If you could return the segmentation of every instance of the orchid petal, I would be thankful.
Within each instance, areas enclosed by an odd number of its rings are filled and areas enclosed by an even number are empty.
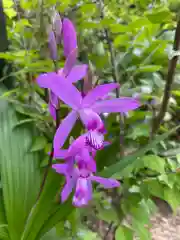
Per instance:
[[[62,202],[66,201],[72,191],[76,184],[78,177],[75,171],[68,174],[70,175],[67,177],[66,178],[66,183],[61,193],[61,200]]]
[[[104,139],[104,135],[101,133],[95,130],[90,130],[87,135],[86,138],[86,143],[93,148],[97,150],[101,149],[103,146]]]
[[[41,88],[48,88],[52,89],[51,88],[53,81],[57,81],[61,80],[64,81],[64,77],[59,75],[54,72],[50,72],[48,73],[44,73],[39,75],[36,80],[38,84]]]
[[[90,109],[86,108],[88,109],[84,109],[79,112],[80,113],[80,117],[85,126],[88,130],[94,130],[98,128],[101,128],[103,125],[103,123],[99,115],[95,112]]]
[[[54,152],[53,157],[56,159],[65,159],[67,157],[68,151],[69,150],[63,149],[55,149]]]
[[[58,149],[62,147],[66,140],[75,123],[77,119],[77,113],[74,111],[73,111],[69,113],[63,121],[62,121],[55,134],[53,144],[55,152],[57,148]]]
[[[73,24],[69,19],[65,18],[63,20],[62,31],[63,29],[63,39],[64,49],[64,53],[65,57],[69,57],[68,56],[71,52],[73,49],[77,48],[77,39],[76,32],[75,28]]]
[[[76,61],[78,53],[78,49],[76,48],[72,50],[68,56],[63,69],[63,74],[66,76],[68,76],[70,72],[76,63]]]
[[[91,183],[88,182],[90,181],[86,178],[83,178],[79,177],[77,181],[75,194],[73,198],[73,204],[77,207],[81,207],[88,204],[88,201],[91,200],[92,196],[92,188],[89,188]]]
[[[117,187],[121,186],[120,185],[120,184],[117,180],[113,179],[108,179],[96,176],[90,176],[90,178],[91,180],[99,183],[104,186],[105,189]]]
[[[83,101],[83,105],[88,105],[88,106],[94,103],[95,101],[100,99],[104,97],[110,92],[116,88],[120,87],[119,86],[119,84],[115,83],[111,83],[107,84],[99,85],[93,89],[89,92],[88,93],[84,98]]]
[[[62,203],[66,201],[68,198],[73,189],[73,188],[75,185],[75,183],[70,180],[65,184],[65,185],[62,190],[61,195],[61,201]]]
[[[87,148],[84,148],[81,152],[81,154],[80,155],[84,162],[85,162],[87,170],[91,172],[96,172],[96,164],[95,160],[91,157]]]
[[[77,88],[72,85],[72,84],[67,82],[63,76],[55,73],[47,73],[49,74],[44,74],[40,75],[37,79],[37,83],[38,83],[40,87],[44,88],[48,88],[52,90],[55,95],[57,96],[68,105],[71,107],[76,109],[80,107],[82,99],[81,94],[77,89]]]
[[[68,76],[67,77],[68,82],[73,83],[74,83],[84,78],[87,72],[87,70],[88,66],[84,64],[80,65],[77,65],[72,68]]]
[[[131,110],[133,110],[139,107],[140,105],[139,101],[138,101],[135,99],[128,97],[123,97],[119,98],[110,100],[106,100],[98,102],[97,102],[91,107],[93,111],[94,111],[99,114],[102,113],[107,113],[118,112],[123,113],[127,112]]]
[[[52,168],[56,170],[57,173],[62,174],[66,176],[67,174],[67,164],[54,164],[53,163]]]
[[[85,134],[78,137],[78,138],[73,141],[68,150],[68,156],[74,156],[80,152],[81,152],[81,151],[85,146]]]

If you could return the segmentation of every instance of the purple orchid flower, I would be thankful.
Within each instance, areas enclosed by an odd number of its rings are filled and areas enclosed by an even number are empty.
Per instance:
[[[70,83],[74,83],[82,79],[86,74],[88,66],[86,64],[76,65],[75,66],[76,58],[76,49],[74,49],[69,56],[65,63],[64,68],[58,70],[58,75],[64,77],[64,80],[68,81]],[[54,120],[56,120],[56,110],[58,106],[58,99],[57,95],[50,91],[50,96],[49,109],[50,113]],[[46,77],[49,78],[50,81],[54,81],[53,76],[54,76],[54,72],[50,72],[46,74]],[[38,77],[44,77],[44,74],[42,74]]]
[[[88,203],[92,198],[92,181],[99,183],[104,186],[104,188],[108,189],[109,188],[119,187],[121,185],[120,184],[117,180],[113,179],[107,179],[93,175],[91,169],[87,166],[88,161],[84,161],[84,159],[79,159],[77,163],[77,167],[75,168],[72,161],[70,163],[60,164],[55,164],[51,167],[56,170],[57,173],[65,175],[66,179],[66,183],[61,193],[61,200],[62,202],[66,201],[73,189],[74,187],[75,189],[75,194],[73,198],[73,205],[77,207],[83,207],[83,206],[88,204]]]
[[[53,145],[55,150],[61,148],[73,127],[77,119],[80,118],[83,123],[88,130],[89,134],[88,140],[90,145],[97,149],[102,145],[102,135],[105,131],[103,122],[98,114],[105,113],[111,113],[115,112],[124,113],[137,108],[140,106],[140,103],[135,99],[128,97],[124,97],[108,100],[99,100],[106,95],[111,91],[120,86],[119,84],[113,83],[100,85],[90,91],[86,96],[82,98],[81,94],[76,87],[64,80],[63,76],[59,76],[54,73],[52,75],[53,81],[49,81],[49,79],[46,75],[38,77],[37,82],[41,88],[50,88],[53,92],[56,95],[63,101],[72,108],[72,110],[61,123],[55,134]]]
[[[96,156],[97,149],[94,149],[96,148],[90,146],[87,140],[88,136],[88,133],[85,133],[73,141],[68,149],[55,149],[54,152],[53,157],[56,159],[68,159],[76,155],[76,156],[80,156],[86,159],[89,159],[89,161],[93,162],[92,159],[89,154],[90,153],[93,158]],[[111,144],[109,143],[111,142],[105,141],[104,140],[101,149],[102,149],[107,146]],[[93,166],[93,163],[92,164]]]
[[[73,83],[74,83],[80,80],[86,75],[88,66],[86,64],[76,65],[77,55],[78,55],[77,38],[75,29],[73,23],[68,19],[66,18],[63,20],[62,27],[63,42],[64,48],[64,54],[66,58],[64,68],[58,70],[59,75],[64,77],[68,82]],[[54,120],[56,120],[56,110],[58,107],[58,97],[50,91],[49,111]],[[51,31],[49,35],[49,42],[50,54],[52,59],[55,60],[57,59],[57,49],[55,37],[53,32]],[[52,72],[48,72],[50,73],[47,73],[47,77],[52,81],[53,81],[52,74]],[[60,21],[62,20],[58,18],[55,23],[61,27]]]

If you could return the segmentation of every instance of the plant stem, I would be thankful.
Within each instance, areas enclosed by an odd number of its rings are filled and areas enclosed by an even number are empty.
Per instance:
[[[104,28],[105,39],[106,39],[108,45],[110,56],[110,60],[112,68],[112,76],[115,83],[118,83],[119,77],[118,71],[115,58],[115,54],[112,41],[107,28]],[[124,116],[121,114],[119,114],[120,120],[119,118],[120,124],[120,131],[119,135],[120,145],[120,154],[122,158],[124,155]],[[100,14],[101,19],[103,19],[105,18],[104,9],[104,0],[99,0],[101,12],[101,16]],[[119,91],[116,87],[116,98],[119,98],[120,96]]]
[[[113,221],[111,222],[110,223],[106,232],[103,238],[103,240],[106,240],[113,227]]]
[[[163,98],[162,102],[158,115],[154,118],[152,126],[152,137],[156,134],[160,127],[162,121],[163,121],[165,114],[167,110],[168,103],[171,95],[171,90],[174,78],[174,76],[178,59],[178,56],[176,55],[169,60],[169,64],[167,76],[166,82],[164,90]],[[180,47],[180,20],[178,20],[178,21],[175,34],[173,47],[173,51],[178,51]]]
[[[39,194],[38,193],[37,201],[38,201],[44,188],[48,174],[49,170],[51,167],[54,153],[53,144],[52,145],[51,152],[49,157],[48,164],[44,173],[43,179],[41,184]],[[58,105],[58,109],[56,109],[56,131],[59,126],[60,122],[59,106],[59,103]],[[57,74],[58,72],[58,66],[56,61],[53,61],[54,65],[54,69]]]

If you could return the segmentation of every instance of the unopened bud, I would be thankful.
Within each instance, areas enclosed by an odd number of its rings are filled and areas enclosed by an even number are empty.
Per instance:
[[[53,21],[53,28],[56,36],[56,40],[57,44],[60,44],[61,42],[62,26],[62,23],[61,18],[59,13],[56,13]]]
[[[53,31],[50,31],[49,34],[49,40],[48,38],[49,42],[49,46],[50,56],[52,60],[57,60],[57,46],[55,36]]]

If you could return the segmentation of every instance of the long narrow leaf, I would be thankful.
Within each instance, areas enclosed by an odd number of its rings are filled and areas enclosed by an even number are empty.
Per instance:
[[[177,130],[180,126],[177,126],[177,127],[168,132],[165,133],[157,137],[156,138],[156,139],[151,142],[146,146],[135,153],[131,155],[127,156],[122,159],[117,163],[110,166],[106,169],[105,169],[98,174],[104,177],[110,177],[114,174],[116,173],[120,174],[120,172],[126,168],[128,166],[132,164],[139,159],[147,152],[153,148],[159,143],[164,140]]]
[[[0,100],[0,152],[1,174],[2,185],[4,201],[9,233],[12,240],[20,240],[29,213],[35,201],[39,187],[40,181],[40,173],[38,165],[38,160],[39,155],[36,153],[29,153],[29,149],[32,141],[32,128],[30,129],[24,126],[20,128],[13,129],[18,122],[18,120],[13,106],[2,100]]]
[[[69,214],[73,209],[71,202],[71,199],[63,204],[60,204],[60,195],[56,195],[61,193],[60,192],[60,185],[62,182],[62,177],[56,173],[52,170],[51,170],[48,175],[45,186],[41,195],[35,206],[34,206],[27,222],[27,224],[22,237],[21,240],[38,240],[47,232],[55,226],[61,220],[62,220],[69,215]]]
[[[0,239],[5,240],[9,240],[10,238],[9,239],[8,227],[7,220],[5,214],[4,204],[3,200],[2,191],[0,194]]]

